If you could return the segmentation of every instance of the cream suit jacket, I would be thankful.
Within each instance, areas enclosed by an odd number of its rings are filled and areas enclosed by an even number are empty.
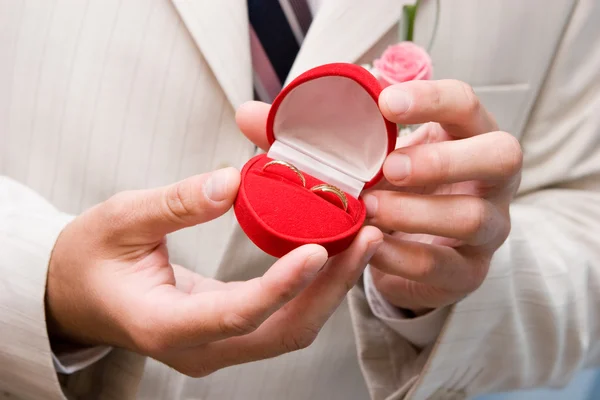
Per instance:
[[[77,374],[57,377],[53,368],[44,318],[44,293],[47,264],[56,236],[70,217],[121,190],[158,186],[227,165],[241,167],[256,151],[235,128],[234,109],[253,96],[245,0],[0,0],[0,349],[0,388],[8,398],[27,399],[188,399],[463,399],[485,392],[564,384],[579,370],[600,362],[600,139],[600,4],[593,0],[442,0],[439,26],[432,51],[436,78],[455,78],[470,83],[502,128],[520,138],[525,156],[522,186],[512,208],[513,227],[509,238],[494,257],[489,275],[478,290],[447,310],[444,326],[431,344],[416,345],[400,334],[401,326],[416,322],[375,316],[360,284],[325,326],[315,343],[307,349],[273,359],[225,369],[202,379],[189,379],[154,361],[118,350]],[[326,0],[317,14],[289,77],[325,62],[369,62],[394,40],[402,2],[397,0]],[[273,261],[250,244],[230,213],[219,220],[174,234],[170,241],[174,261],[218,279],[244,279],[262,274]],[[416,26],[416,42],[427,45],[433,32],[435,1],[424,1]]]

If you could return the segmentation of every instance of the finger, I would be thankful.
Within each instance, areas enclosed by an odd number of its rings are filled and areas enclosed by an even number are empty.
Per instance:
[[[427,123],[420,126],[409,134],[399,136],[396,142],[396,149],[398,149],[430,143],[434,143],[451,139],[446,132],[442,129],[440,125],[436,123]],[[399,190],[399,188],[391,183],[386,179],[383,179],[368,190]],[[423,191],[424,187],[406,187],[401,189],[401,190],[419,193]]]
[[[367,226],[362,228],[359,234],[349,249],[332,259],[313,283],[296,299],[292,302],[286,310],[286,314],[279,317],[293,322],[286,332],[293,336],[294,332],[299,332],[305,330],[319,330],[343,300],[350,289],[354,286],[372,257],[383,242],[383,235],[379,229]],[[275,324],[279,321],[273,321]]]
[[[444,129],[437,123],[430,122],[421,125],[415,130],[405,135],[399,137],[396,142],[396,149],[400,148],[409,147],[417,145],[447,141],[452,139]]]
[[[377,289],[390,304],[403,309],[414,310],[421,310],[434,309],[454,303],[465,295],[441,288],[412,280],[399,276],[385,273],[375,268],[371,268],[370,272],[372,276],[374,285]]]
[[[265,151],[269,149],[270,145],[268,142],[266,134],[266,123],[268,115],[271,106],[263,102],[251,101],[241,105],[237,111],[236,116],[236,121],[240,129],[248,139],[254,143],[258,147]]]
[[[505,132],[493,132],[466,139],[419,145],[398,149],[389,155],[384,164],[383,171],[387,180],[398,186],[421,186],[477,180],[500,182],[507,182],[517,176],[521,169],[523,157],[521,147],[517,139]]]
[[[306,347],[311,344],[320,329],[361,275],[370,258],[382,242],[382,233],[374,227],[364,227],[349,249],[332,259],[311,285],[304,290],[301,295],[288,304],[285,308],[271,317],[256,331],[248,335],[211,343],[198,349],[199,353],[194,354],[195,367],[200,369],[196,375],[203,375],[228,366],[272,357]],[[208,363],[201,363],[197,361],[200,355]],[[194,364],[193,361],[186,362]]]
[[[164,289],[169,291],[168,296],[155,317],[162,327],[163,336],[160,341],[162,345],[193,346],[233,336],[244,335],[256,330],[270,315],[299,294],[315,277],[327,260],[327,252],[323,247],[316,245],[305,245],[291,252],[277,261],[263,276],[238,285],[237,290],[231,290],[192,294],[184,297],[172,287]]]
[[[382,272],[425,284],[434,286],[455,293],[465,293],[479,285],[486,272],[485,263],[474,262],[455,249],[450,247],[410,241],[400,239],[386,234],[384,242],[380,247],[371,260],[370,265]]]
[[[457,137],[467,137],[493,131],[498,129],[496,122],[482,105],[471,87],[466,83],[455,80],[445,80],[431,81],[417,80],[390,86],[382,91],[379,100],[379,106],[383,114],[388,120],[401,124],[418,124],[432,121],[440,123],[448,132]]]
[[[100,214],[98,219],[109,240],[118,240],[127,244],[139,244],[144,242],[161,240],[166,234],[215,219],[230,209],[237,194],[240,180],[239,172],[233,168],[227,168],[208,173],[191,177],[174,184],[160,188],[145,190],[123,192],[114,196],[94,210]]]
[[[368,223],[376,226],[385,231],[399,231],[407,233],[420,233],[457,239],[469,245],[478,246],[486,244],[494,244],[499,240],[503,240],[509,229],[509,222],[491,202],[478,197],[466,195],[421,195],[390,191],[373,191],[363,197],[367,210]]]

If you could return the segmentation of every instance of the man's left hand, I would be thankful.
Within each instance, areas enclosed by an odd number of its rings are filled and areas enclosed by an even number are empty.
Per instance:
[[[487,274],[492,256],[508,236],[510,229],[509,205],[520,183],[522,156],[520,144],[512,135],[499,131],[495,121],[482,105],[469,85],[455,80],[435,81],[412,81],[388,87],[380,95],[379,106],[384,116],[391,121],[401,124],[424,124],[411,134],[400,139],[399,146],[386,160],[383,169],[386,181],[363,197],[367,206],[367,223],[379,227],[386,233],[384,241],[371,261],[371,271],[375,286],[392,305],[419,312],[455,303],[480,286]]]

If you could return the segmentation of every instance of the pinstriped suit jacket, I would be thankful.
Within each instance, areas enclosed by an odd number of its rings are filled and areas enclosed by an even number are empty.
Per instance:
[[[120,351],[74,376],[57,378],[52,366],[43,309],[46,266],[55,239],[69,217],[119,191],[166,184],[190,175],[229,165],[240,167],[255,151],[234,126],[234,109],[252,96],[247,20],[244,0],[0,0],[0,337],[0,387],[10,398],[33,399],[89,398],[96,399],[292,399],[459,399],[485,392],[565,384],[577,370],[600,362],[598,302],[600,298],[600,123],[600,4],[593,0],[534,0],[442,1],[439,27],[432,52],[436,78],[456,78],[470,83],[504,129],[521,139],[525,156],[523,184],[512,209],[513,231],[493,260],[490,274],[480,289],[453,307],[435,344],[418,349],[372,314],[360,286],[353,291],[309,349],[270,360],[229,368],[202,379],[189,379],[151,360]],[[331,61],[368,62],[393,41],[402,1],[326,0],[316,17],[289,78],[312,66]],[[220,279],[243,279],[261,274],[273,261],[252,246],[229,214],[219,220],[174,234],[169,243],[175,262]],[[425,45],[432,35],[435,1],[424,1],[416,25],[416,41]]]

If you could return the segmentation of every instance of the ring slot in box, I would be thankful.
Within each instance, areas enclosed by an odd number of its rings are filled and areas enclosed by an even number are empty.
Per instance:
[[[304,244],[315,243],[324,246],[331,256],[347,249],[365,221],[366,210],[360,195],[363,190],[376,184],[382,177],[382,166],[386,157],[395,147],[397,131],[395,124],[385,119],[378,108],[378,99],[381,89],[379,82],[365,69],[354,64],[336,63],[314,68],[299,76],[283,89],[272,105],[267,122],[267,136],[271,146],[267,154],[258,155],[247,162],[243,169],[239,192],[234,205],[235,214],[242,229],[255,244],[268,254],[279,257]],[[347,211],[343,209],[334,193],[316,193],[309,189],[320,184],[329,184],[341,189],[347,199]],[[264,165],[273,160],[282,160],[298,168],[306,180],[305,187],[292,169],[280,166],[263,169]]]

